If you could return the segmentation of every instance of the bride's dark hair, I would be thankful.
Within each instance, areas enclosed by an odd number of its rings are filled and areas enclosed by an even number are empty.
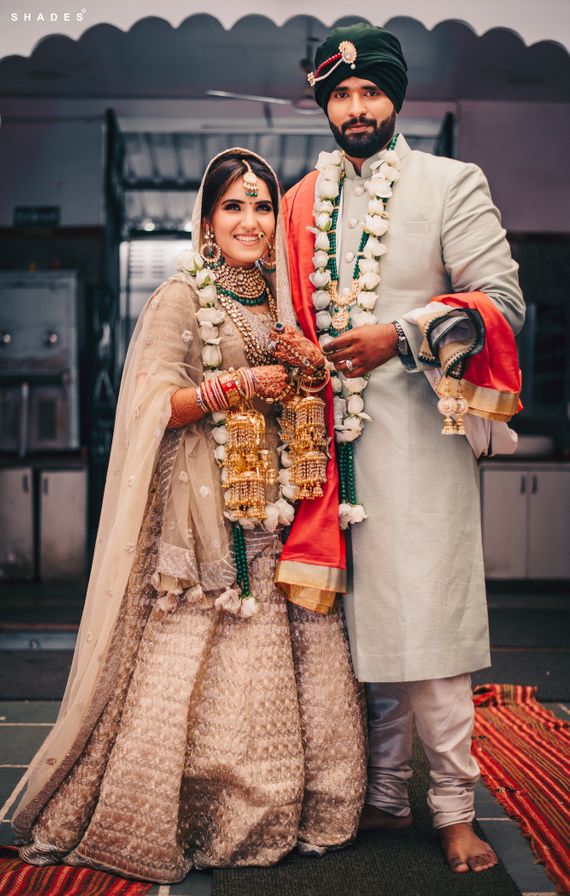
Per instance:
[[[252,171],[267,185],[269,191],[274,212],[277,218],[279,206],[279,189],[272,173],[266,165],[256,158],[246,154],[232,153],[221,157],[211,165],[204,182],[202,205],[202,215],[204,220],[210,220],[216,206],[225,192],[238,178],[246,173],[247,169],[243,161],[244,157],[251,167]]]

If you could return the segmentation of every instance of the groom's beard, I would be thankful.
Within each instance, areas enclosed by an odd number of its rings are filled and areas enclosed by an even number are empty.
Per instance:
[[[377,124],[375,120],[361,116],[357,119],[350,119],[339,128],[329,120],[329,125],[336,142],[350,157],[367,159],[374,155],[386,146],[394,135],[396,122],[396,111],[394,110],[390,117]],[[364,133],[346,133],[347,129],[357,123],[363,123],[371,126],[374,130]]]

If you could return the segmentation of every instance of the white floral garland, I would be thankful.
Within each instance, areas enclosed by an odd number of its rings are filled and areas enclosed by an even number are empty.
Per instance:
[[[215,284],[216,278],[215,272],[208,268],[202,255],[194,250],[186,250],[176,258],[177,269],[190,274],[196,286],[200,308],[197,315],[203,347],[201,353],[204,369],[204,379],[212,379],[222,372],[222,355],[220,344],[219,328],[226,318],[226,313],[219,303]],[[294,502],[296,498],[297,487],[292,483],[290,470],[291,460],[285,442],[278,446],[279,456],[278,489],[279,496],[277,500],[266,504],[266,518],[258,523],[246,518],[239,518],[236,511],[225,511],[225,515],[231,522],[239,522],[244,529],[251,529],[258,525],[267,531],[274,532],[278,524],[287,526],[292,524],[295,514]],[[214,424],[212,435],[216,443],[215,458],[223,473],[223,464],[225,456],[225,445],[228,439],[228,432],[225,425],[226,413],[222,411],[212,413]]]
[[[389,216],[384,204],[392,194],[392,185],[400,178],[400,159],[394,150],[388,149],[381,152],[379,160],[371,163],[372,175],[365,183],[369,195],[368,210],[362,229],[369,234],[360,263],[359,290],[356,302],[349,310],[352,326],[374,325],[379,321],[373,313],[378,297],[377,288],[381,282],[380,259],[387,249],[380,241],[389,229]],[[316,314],[317,333],[322,347],[334,338],[330,333],[332,296],[328,289],[331,279],[328,267],[330,244],[328,233],[331,227],[335,200],[339,195],[344,163],[343,154],[338,150],[331,152],[320,152],[316,167],[319,172],[315,190],[315,204],[313,212],[315,226],[311,229],[315,234],[314,272],[309,277],[315,289],[312,299]],[[334,396],[335,438],[337,443],[353,442],[361,436],[366,421],[372,418],[366,413],[363,395],[370,377],[347,378],[331,369],[331,377]],[[339,510],[341,525],[343,529],[366,518],[364,506],[341,503]]]
[[[204,379],[212,379],[222,372],[222,353],[220,347],[219,329],[226,317],[226,313],[219,303],[215,284],[216,278],[215,272],[208,268],[202,255],[190,248],[176,257],[176,269],[191,275],[196,287],[200,306],[197,316],[203,346],[201,354],[204,370]],[[238,522],[245,530],[258,526],[273,533],[279,524],[286,526],[292,524],[295,514],[294,502],[298,488],[292,483],[289,468],[291,461],[285,442],[278,445],[279,459],[278,488],[278,500],[266,503],[266,518],[259,522],[239,517],[235,511],[224,510],[224,515],[232,522]],[[228,588],[214,601],[216,609],[247,618],[256,614],[259,608],[259,600],[252,595],[243,598],[236,588]],[[221,480],[223,485],[225,450],[225,445],[228,439],[228,431],[225,425],[226,412],[219,411],[212,414],[214,424],[212,434],[216,445],[214,456],[221,470]],[[185,330],[181,337],[190,342],[191,334]]]

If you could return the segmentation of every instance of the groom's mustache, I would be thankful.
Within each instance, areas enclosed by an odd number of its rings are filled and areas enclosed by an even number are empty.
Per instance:
[[[362,117],[356,119],[352,119],[348,121],[343,124],[341,130],[344,132],[350,128],[356,125],[366,125],[371,127],[376,128],[376,121]]]

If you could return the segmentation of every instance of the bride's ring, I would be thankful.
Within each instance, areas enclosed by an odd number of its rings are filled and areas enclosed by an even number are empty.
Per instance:
[[[346,368],[350,371],[354,370],[353,369],[353,362],[351,359],[347,359],[344,363]]]

